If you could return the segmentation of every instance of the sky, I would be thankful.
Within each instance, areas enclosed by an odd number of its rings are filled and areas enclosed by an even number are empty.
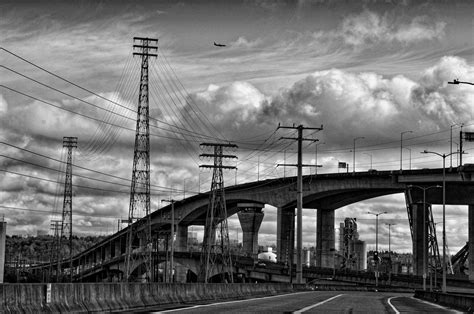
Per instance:
[[[296,175],[296,169],[275,166],[279,163],[295,163],[296,144],[279,138],[295,136],[293,131],[276,128],[280,125],[324,126],[320,132],[306,131],[305,136],[320,141],[304,145],[304,163],[322,165],[317,173],[335,173],[339,162],[347,162],[352,172],[354,141],[356,145],[356,171],[400,169],[400,138],[403,131],[402,169],[441,168],[442,160],[436,156],[419,154],[425,149],[446,153],[451,151],[451,130],[453,135],[452,151],[457,150],[461,122],[465,131],[473,130],[474,88],[470,85],[450,85],[453,79],[474,83],[474,3],[470,1],[440,1],[380,0],[352,2],[339,0],[250,1],[3,1],[0,5],[0,70],[1,74],[0,99],[0,212],[8,223],[7,234],[33,234],[50,232],[50,221],[62,211],[63,193],[65,151],[62,147],[62,136],[78,136],[78,148],[74,150],[73,231],[78,234],[111,234],[118,229],[117,219],[128,217],[130,182],[133,161],[134,133],[140,76],[140,58],[132,56],[133,36],[158,38],[158,57],[149,59],[152,211],[164,206],[162,199],[177,199],[210,190],[211,173],[198,167],[210,161],[199,158],[201,142],[229,141],[238,144],[237,159],[225,161],[239,170],[225,172],[225,185]],[[375,246],[375,217],[366,213],[388,211],[379,218],[379,247],[388,249],[388,223],[394,224],[391,228],[391,249],[402,252],[412,251],[404,195],[396,194],[353,204],[336,210],[336,227],[346,217],[357,217],[360,237],[372,250]],[[467,242],[467,206],[447,206],[447,240],[450,251],[454,253]],[[276,209],[267,205],[258,243],[265,245],[276,244]],[[311,247],[315,242],[315,209],[304,209],[304,246]],[[230,239],[243,239],[237,218],[229,217]],[[463,163],[474,163],[473,145],[466,142]],[[441,205],[433,207],[435,223],[441,221]],[[445,162],[457,166],[458,155]],[[305,174],[313,173],[315,168],[306,168]],[[216,48],[214,41],[227,46]]]

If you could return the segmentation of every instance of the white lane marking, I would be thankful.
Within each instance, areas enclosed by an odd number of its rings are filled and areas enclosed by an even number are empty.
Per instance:
[[[329,302],[345,294],[340,294],[320,302],[310,306],[304,308],[297,311],[293,312],[295,314],[299,314],[309,310],[313,308],[323,304],[327,302]]]
[[[312,292],[314,291],[305,291],[303,292],[299,292],[279,295],[264,297],[247,299],[231,301],[215,303],[205,304],[201,305],[197,305],[189,307],[185,307],[174,309],[156,312],[151,312],[154,313],[162,313],[175,312],[179,311],[186,310],[194,309],[202,307],[208,307],[218,305],[227,304],[238,303],[255,300],[260,300],[274,298],[292,295],[294,295]]]
[[[423,303],[428,304],[435,307],[446,310],[452,311],[452,313],[464,313],[460,311],[459,311],[449,308],[445,307],[435,303],[431,303],[431,302],[420,299],[414,297],[410,297],[413,299]]]
[[[387,301],[388,303],[391,307],[395,313],[396,314],[400,314],[400,313],[391,302],[392,299],[397,298],[399,297],[390,297]]]

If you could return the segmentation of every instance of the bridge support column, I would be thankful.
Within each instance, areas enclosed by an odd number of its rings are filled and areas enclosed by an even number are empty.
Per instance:
[[[426,255],[426,264],[428,264],[428,213],[429,215],[428,209],[430,205],[421,203],[415,203],[410,205],[412,209],[412,225],[413,237],[413,271],[414,275],[422,276],[424,272],[423,271],[423,264],[424,252]],[[423,211],[425,212],[425,216],[423,215]]]
[[[468,241],[469,245],[468,249],[469,255],[468,259],[469,263],[469,279],[470,281],[474,281],[474,205],[469,205],[468,210]]]
[[[262,209],[264,206],[261,204],[249,204],[245,203],[243,204],[237,204],[238,208],[243,208],[238,212],[238,216],[243,233],[243,251],[246,255],[250,256],[254,256],[258,254],[258,232],[262,221],[264,216]]]
[[[182,225],[178,224],[176,230],[176,237],[175,246],[174,250],[177,252],[187,252],[188,231],[188,226],[186,225]]]
[[[317,232],[316,239],[317,237],[316,256],[316,266],[321,267],[326,267],[330,268],[334,267],[335,236],[334,228],[335,218],[335,210],[333,209],[329,210],[325,209],[317,209]]]
[[[179,283],[186,283],[187,275],[188,268],[184,266],[179,264],[175,264],[174,267],[174,282]]]
[[[294,236],[295,230],[294,226],[295,212],[295,208],[286,208],[278,207],[277,210],[277,259],[279,262],[288,263],[288,264],[292,262],[292,257],[294,250]]]

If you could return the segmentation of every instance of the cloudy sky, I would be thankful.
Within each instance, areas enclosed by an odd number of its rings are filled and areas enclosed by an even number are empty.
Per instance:
[[[400,132],[413,131],[404,134],[403,169],[433,168],[442,166],[440,158],[419,154],[425,148],[449,154],[451,128],[454,135],[453,152],[458,144],[460,124],[464,122],[464,130],[473,130],[474,88],[469,85],[447,85],[452,79],[474,82],[474,30],[472,1],[443,1],[377,0],[355,3],[334,0],[256,1],[83,1],[66,4],[61,1],[3,1],[0,5],[0,70],[1,74],[0,99],[0,210],[8,224],[8,234],[32,234],[49,231],[52,213],[62,211],[63,176],[65,155],[62,146],[62,136],[78,136],[78,147],[74,154],[74,198],[73,202],[74,232],[80,234],[108,234],[117,229],[117,218],[127,218],[139,81],[140,59],[132,56],[133,36],[158,38],[158,57],[150,62],[150,84],[152,209],[161,208],[161,199],[171,197],[177,199],[210,189],[211,172],[199,171],[199,166],[209,161],[199,159],[201,141],[231,141],[239,145],[237,162],[230,161],[239,171],[225,173],[226,185],[293,175],[296,169],[276,167],[276,163],[295,163],[296,144],[278,139],[294,135],[290,130],[276,130],[279,122],[284,125],[325,126],[322,132],[307,132],[305,136],[319,139],[317,158],[320,173],[337,173],[337,162],[349,162],[352,171],[352,147],[357,136],[356,171],[400,169]],[[393,195],[351,205],[336,211],[337,225],[346,217],[358,217],[361,240],[367,241],[369,249],[374,247],[375,220],[365,212],[388,211],[380,220],[379,239],[381,248],[388,247],[388,223],[392,223],[392,249],[406,252],[411,250],[404,195]],[[457,251],[467,240],[467,206],[447,206],[447,235],[450,251]],[[276,209],[268,206],[259,237],[260,244],[276,243]],[[314,246],[315,209],[305,209],[304,246]],[[314,144],[307,143],[303,162],[314,165],[316,152]],[[236,217],[229,220],[231,238],[241,237]],[[473,147],[467,143],[463,162],[474,163]],[[433,206],[435,221],[440,221],[440,206]],[[224,43],[226,47],[214,47],[213,42]],[[448,163],[458,165],[455,155]]]

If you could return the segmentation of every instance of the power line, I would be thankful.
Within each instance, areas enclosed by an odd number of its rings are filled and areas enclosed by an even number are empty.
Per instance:
[[[29,153],[45,158],[58,162],[65,165],[65,161],[59,160],[39,153],[23,148],[14,145],[1,141],[0,140],[0,144],[3,144]],[[99,171],[88,168],[73,164],[73,167],[84,170],[99,174],[117,179],[122,180],[129,182],[132,180],[125,178],[109,174]],[[152,184],[151,187],[155,187],[161,189],[165,189],[166,192],[182,192],[182,190],[178,189],[170,188]],[[32,164],[32,163],[24,161],[17,159],[17,161],[24,162]],[[14,158],[3,155],[1,156],[9,158],[12,159],[16,159]],[[54,171],[58,171],[58,170],[50,168],[50,169]],[[42,167],[46,167],[44,166],[39,166]],[[78,176],[80,175],[75,175]]]

